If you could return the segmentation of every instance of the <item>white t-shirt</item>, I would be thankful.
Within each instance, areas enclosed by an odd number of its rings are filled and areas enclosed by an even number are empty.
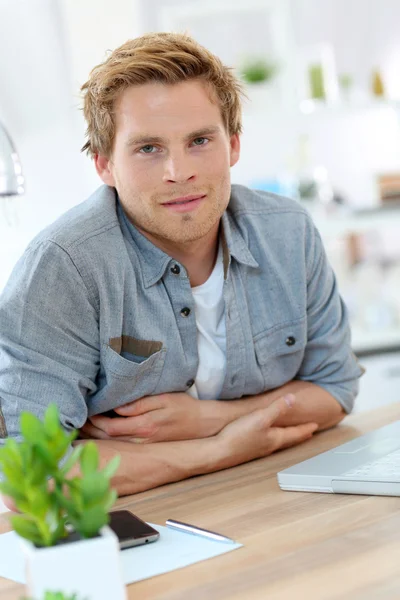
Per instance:
[[[195,312],[197,331],[197,338],[199,361],[198,369],[194,385],[187,391],[191,396],[200,399],[218,399],[224,383],[226,367],[226,337],[225,314],[225,304],[223,295],[224,275],[222,249],[220,245],[215,266],[209,278],[204,284],[192,288],[195,306]]]

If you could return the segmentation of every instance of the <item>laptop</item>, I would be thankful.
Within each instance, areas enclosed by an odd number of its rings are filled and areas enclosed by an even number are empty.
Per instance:
[[[286,469],[277,474],[278,482],[281,490],[332,493],[400,496],[400,420],[361,436],[353,440]]]

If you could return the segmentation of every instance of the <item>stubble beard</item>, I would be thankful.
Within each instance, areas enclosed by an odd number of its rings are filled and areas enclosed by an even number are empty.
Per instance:
[[[192,189],[189,194],[206,193],[207,197],[204,202],[207,202],[212,208],[205,217],[200,217],[200,222],[197,221],[198,217],[191,213],[169,214],[167,208],[157,208],[160,217],[155,218],[149,213],[142,215],[138,220],[129,209],[129,205],[133,206],[138,203],[136,198],[131,198],[129,203],[124,203],[127,207],[125,211],[129,218],[136,228],[151,240],[153,238],[157,240],[175,244],[184,244],[197,241],[205,237],[220,220],[229,200],[230,193],[227,189],[228,185],[230,191],[230,180],[225,178],[217,190],[215,187],[210,187],[206,190],[197,191]],[[160,204],[166,200],[158,195],[151,198],[150,205],[160,207]],[[162,220],[162,210],[165,210],[165,216]],[[122,189],[121,192],[126,198],[129,194],[124,194]],[[175,196],[183,195],[178,192]],[[228,195],[227,201],[224,195]],[[174,197],[173,193],[170,197]]]

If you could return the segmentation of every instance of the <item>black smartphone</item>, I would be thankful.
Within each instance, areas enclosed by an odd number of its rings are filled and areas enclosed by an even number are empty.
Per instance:
[[[150,526],[128,510],[110,511],[110,521],[109,526],[116,534],[119,540],[120,549],[124,549],[144,544],[158,540],[160,536],[159,532]]]

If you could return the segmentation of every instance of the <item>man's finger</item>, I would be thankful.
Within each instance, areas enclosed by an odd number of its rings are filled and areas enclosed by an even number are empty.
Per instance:
[[[5,495],[1,495],[0,493],[0,499],[3,503],[5,507],[9,510],[13,512],[19,512],[15,505],[14,500],[11,498]]]
[[[114,409],[115,412],[120,415],[125,417],[132,416],[138,416],[144,414],[153,410],[159,409],[163,407],[163,403],[159,394],[154,396],[148,396],[141,398],[120,406]]]
[[[281,416],[285,414],[292,407],[295,402],[295,396],[291,393],[281,397],[276,400],[267,407],[260,409],[246,416],[249,418],[259,418],[260,426],[264,428],[267,427],[271,427],[276,420]]]
[[[79,438],[84,439],[109,439],[109,436],[101,429],[95,426],[88,420],[83,427],[79,431]]]
[[[158,423],[161,419],[161,415],[158,415],[154,412],[132,417],[110,418],[99,415],[94,416],[90,418],[93,425],[105,432],[107,436],[116,437],[122,436],[137,437],[152,437],[154,434],[157,427],[158,430]]]
[[[314,423],[308,423],[295,426],[279,428],[275,428],[280,430],[281,440],[279,447],[281,449],[290,447],[301,443],[306,440],[311,438],[313,434],[318,428],[318,424]]]

